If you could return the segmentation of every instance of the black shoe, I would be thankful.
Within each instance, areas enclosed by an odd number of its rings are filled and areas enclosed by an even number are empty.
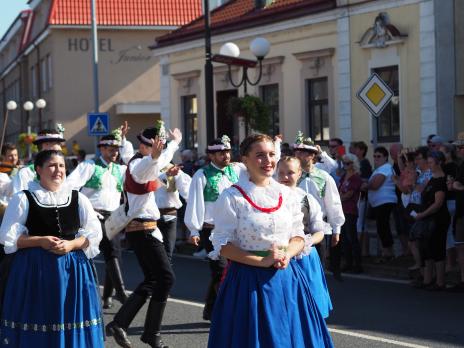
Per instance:
[[[131,342],[128,339],[126,331],[122,328],[114,321],[113,321],[106,325],[106,332],[107,336],[113,336],[113,337],[118,345],[124,348],[132,348]]]
[[[113,307],[112,297],[106,297],[108,298],[103,298],[103,309],[109,309]]]
[[[141,341],[148,344],[152,347],[157,348],[168,348],[168,346],[165,346],[161,339],[160,333],[162,320],[164,312],[166,306],[166,302],[158,302],[151,300],[149,304],[146,316],[144,327],[144,331],[141,338]]]
[[[212,311],[212,306],[208,304],[205,304],[203,311],[203,316],[202,314],[203,320],[210,321],[211,321]]]
[[[141,341],[149,345],[153,348],[169,348],[169,346],[165,345],[161,339],[161,335],[159,334],[158,334],[149,341],[144,339],[142,335]]]

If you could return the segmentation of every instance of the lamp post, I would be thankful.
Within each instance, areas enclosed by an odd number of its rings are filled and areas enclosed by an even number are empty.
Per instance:
[[[6,105],[6,110],[3,127],[2,132],[2,136],[0,142],[0,152],[3,147],[6,129],[8,119],[8,115],[10,111],[12,111],[16,110],[17,106],[17,103],[14,101],[10,100]]]
[[[23,104],[23,108],[26,112],[26,119],[27,131],[27,135],[30,136],[31,134],[30,114],[30,111],[32,111],[34,107],[34,105],[31,101],[27,101]],[[32,145],[28,144],[28,159],[32,158],[31,157],[31,146]]]
[[[244,59],[239,57],[240,53],[240,49],[235,43],[229,42],[223,45],[220,50],[220,53],[213,56],[212,61],[228,65],[228,78],[231,84],[236,88],[238,88],[243,85],[244,87],[244,94],[247,95],[247,84],[255,86],[259,83],[262,77],[262,61],[269,52],[270,50],[270,44],[268,40],[264,38],[255,38],[250,44],[250,50],[257,59],[257,60]],[[237,83],[233,81],[231,67],[234,66],[242,66],[242,76]],[[248,69],[257,67],[255,66],[258,65],[258,76],[255,81],[251,80],[248,74]]]
[[[35,105],[39,112],[38,127],[39,131],[42,127],[42,111],[46,106],[47,105],[45,100],[43,99],[38,99],[35,104]]]
[[[213,69],[212,63],[211,42],[210,14],[209,7],[209,0],[203,0],[204,14],[205,36],[205,67],[204,65],[205,72],[205,108],[207,139],[207,143],[210,143],[215,137],[214,101]]]

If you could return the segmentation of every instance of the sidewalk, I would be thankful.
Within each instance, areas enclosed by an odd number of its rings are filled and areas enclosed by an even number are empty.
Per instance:
[[[402,280],[411,280],[411,278],[417,274],[412,273],[407,269],[414,264],[412,256],[401,256],[401,247],[399,239],[397,237],[393,222],[391,224],[394,237],[394,253],[396,257],[392,260],[388,262],[380,264],[376,262],[380,253],[380,244],[379,244],[374,221],[367,221],[367,229],[370,239],[370,257],[363,258],[363,274],[383,278],[390,278]],[[196,247],[186,242],[180,242],[182,243],[177,243],[175,253],[186,255],[192,255],[196,251]],[[458,271],[457,269],[447,274],[447,281],[452,282],[459,282],[459,276]]]

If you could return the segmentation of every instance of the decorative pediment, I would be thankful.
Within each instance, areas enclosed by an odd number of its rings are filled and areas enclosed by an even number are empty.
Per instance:
[[[358,42],[362,48],[384,48],[390,45],[401,44],[408,35],[400,32],[390,21],[388,14],[386,12],[382,12],[375,18],[373,27],[369,28],[363,35],[360,41]]]

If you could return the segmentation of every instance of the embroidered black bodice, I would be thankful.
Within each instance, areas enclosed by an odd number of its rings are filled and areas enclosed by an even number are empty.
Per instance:
[[[54,205],[45,205],[39,202],[35,195],[28,190],[24,190],[29,203],[29,210],[26,225],[30,236],[55,236],[67,240],[74,240],[80,226],[78,199],[78,191],[73,190],[70,198],[65,204],[56,206]]]

